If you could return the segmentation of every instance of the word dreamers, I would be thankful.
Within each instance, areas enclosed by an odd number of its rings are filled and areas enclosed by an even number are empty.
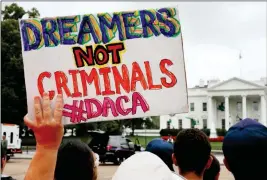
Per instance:
[[[176,18],[176,8],[160,8],[162,9],[141,10],[122,12],[116,12],[111,15],[108,13],[103,13],[97,14],[97,17],[91,14],[81,16],[81,15],[62,17],[23,20],[20,21],[20,28],[23,42],[24,50],[25,51],[37,50],[43,47],[55,47],[59,45],[71,45],[78,44],[83,45],[89,43],[93,40],[95,44],[108,43],[114,39],[118,35],[119,40],[123,41],[127,39],[144,38],[148,38],[154,36],[164,35],[166,37],[175,37],[180,34],[181,29],[180,27],[180,23]]]
[[[86,122],[89,119],[96,118],[100,116],[105,117],[111,116],[116,117],[120,116],[118,115],[124,116],[128,116],[131,112],[131,115],[135,115],[137,112],[137,107],[140,106],[143,112],[144,113],[148,111],[149,110],[149,106],[147,102],[141,94],[135,91],[132,95],[131,101],[128,96],[119,96],[115,101],[113,100],[109,97],[104,97],[104,98],[103,102],[101,102],[97,99],[96,98],[80,100],[81,101],[75,100],[74,99],[72,104],[66,104],[64,105],[63,116],[70,118],[70,122],[75,123],[79,123],[82,121]],[[131,104],[130,107],[126,108],[125,104],[127,105]],[[112,115],[110,115],[109,110],[111,111]]]
[[[85,70],[70,70],[66,73],[61,71],[57,71],[53,73],[53,78],[51,73],[47,71],[41,73],[37,80],[38,89],[41,96],[45,91],[49,93],[50,99],[53,99],[56,91],[58,95],[63,93],[69,98],[75,98],[91,96],[108,96],[118,94],[124,94],[136,91],[136,87],[140,84],[142,91],[149,90],[159,90],[164,88],[170,88],[174,87],[177,83],[177,78],[172,72],[167,69],[168,66],[173,66],[173,61],[166,59],[162,59],[159,64],[160,71],[162,75],[159,80],[160,81],[159,85],[154,83],[153,78],[151,67],[149,61],[145,61],[143,65],[144,65],[145,73],[137,62],[132,62],[131,67],[127,67],[124,63],[119,69],[119,66],[97,68],[93,68],[87,71]],[[55,82],[55,89],[45,89],[43,81],[50,82]],[[70,77],[68,80],[68,75]]]

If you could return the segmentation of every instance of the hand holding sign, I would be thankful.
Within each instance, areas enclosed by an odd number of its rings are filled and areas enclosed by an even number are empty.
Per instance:
[[[50,102],[49,98],[48,93],[44,93],[43,96],[43,101],[42,105],[41,102],[40,97],[34,97],[34,98],[35,120],[33,121],[28,118],[26,114],[24,121],[27,126],[32,129],[35,135],[36,140],[37,144],[37,148],[53,149],[57,150],[61,142],[63,136],[64,130],[62,122],[63,99],[62,95],[58,95],[56,101],[55,108],[52,117],[52,111],[50,106]]]

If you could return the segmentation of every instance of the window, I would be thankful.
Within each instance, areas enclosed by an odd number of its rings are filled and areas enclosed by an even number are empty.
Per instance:
[[[207,129],[207,119],[203,119],[203,129]]]
[[[12,145],[13,141],[13,132],[11,132],[10,137],[10,142]]]
[[[182,119],[179,119],[178,122],[178,128],[181,129],[182,129],[183,124],[182,123]]]
[[[242,103],[241,102],[237,102],[237,112],[241,112],[242,110]]]
[[[222,129],[225,129],[225,119],[222,119]]]
[[[194,111],[195,107],[194,109],[194,103],[190,103],[190,111]]]
[[[207,111],[207,103],[203,103],[203,111]]]
[[[252,107],[253,107],[253,111],[259,111],[259,107],[258,102],[253,102]]]
[[[6,136],[6,132],[3,132],[3,136]]]

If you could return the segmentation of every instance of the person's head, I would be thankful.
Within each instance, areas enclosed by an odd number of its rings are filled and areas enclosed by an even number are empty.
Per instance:
[[[213,158],[213,160],[209,168],[205,170],[203,178],[203,180],[217,180],[219,179],[220,171],[220,164],[217,158],[213,155],[211,155]]]
[[[243,179],[267,179],[267,168],[266,164],[267,160],[267,127],[261,124],[254,120],[250,119],[244,119],[239,122],[230,128],[227,133],[224,139],[223,143],[224,163],[227,169],[232,172],[236,180]]]
[[[181,175],[185,177],[192,174],[200,178],[202,177],[205,170],[205,169],[209,168],[212,162],[211,151],[211,147],[208,138],[205,133],[197,129],[185,129],[178,133],[174,145],[174,149],[173,160],[174,164],[178,166],[179,172]]]
[[[72,179],[79,180],[96,180],[97,178],[97,167],[95,161],[96,161],[96,157],[92,150],[89,147],[89,146],[81,141],[77,140],[69,140],[71,141],[63,142],[61,145],[59,149],[55,171],[55,180],[74,180]]]
[[[156,155],[161,158],[164,163],[168,166],[171,171],[174,171],[173,166],[172,158],[173,150],[173,146],[169,143],[163,140],[164,139],[157,138],[148,143],[147,148],[146,146],[146,151],[150,152]]]
[[[6,135],[4,133],[2,136],[3,141],[4,140],[6,140]]]
[[[130,157],[123,162],[118,168],[113,177],[112,180],[143,180],[141,179],[150,180],[179,180],[180,178],[172,172],[169,169],[166,165],[159,157],[152,153],[148,152],[142,152],[135,154]]]

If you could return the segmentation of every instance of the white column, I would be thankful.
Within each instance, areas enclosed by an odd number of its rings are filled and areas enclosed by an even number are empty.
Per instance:
[[[266,101],[265,98],[267,98],[263,95],[261,95],[261,123],[266,126],[267,124],[267,120],[266,113],[267,115],[266,110],[267,112],[266,108],[267,109],[266,105]]]
[[[214,121],[215,121],[213,114],[213,104],[212,97],[210,96],[208,96],[208,127],[210,130],[210,137],[216,137],[216,132],[215,125]]]
[[[225,96],[225,129],[228,130],[229,128],[229,97],[227,96]]]
[[[248,118],[247,117],[247,113],[246,100],[246,95],[243,95],[242,98],[242,119]]]
[[[215,130],[216,130],[218,122],[217,115],[217,105],[218,107],[217,102],[214,98],[213,100],[213,114],[214,122]]]

